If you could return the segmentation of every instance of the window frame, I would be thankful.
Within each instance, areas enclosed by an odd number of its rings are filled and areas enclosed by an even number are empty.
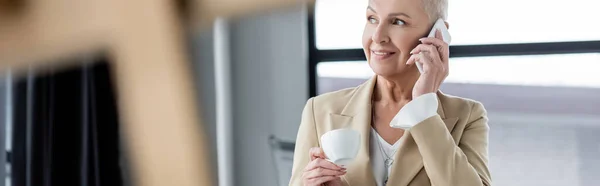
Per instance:
[[[515,56],[530,55],[553,54],[597,53],[600,52],[600,40],[591,40],[587,41],[576,41],[554,42],[532,43],[500,44],[470,45],[450,45],[450,58],[459,57],[473,57],[496,56]],[[307,22],[308,30],[308,52],[309,92],[309,97],[317,96],[318,79],[317,74],[317,65],[322,62],[353,61],[366,60],[363,50],[359,48],[351,49],[318,49],[316,43],[315,16],[315,4],[309,5]]]

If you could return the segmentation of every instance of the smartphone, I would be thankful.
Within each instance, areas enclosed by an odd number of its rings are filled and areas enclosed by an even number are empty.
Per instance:
[[[435,23],[430,32],[428,36],[429,37],[435,37],[436,30],[440,30],[442,35],[443,41],[449,44],[450,44],[451,40],[451,37],[447,27],[446,27],[445,23],[443,19],[438,19]],[[423,71],[422,63],[416,62],[417,67],[420,73],[424,72]]]

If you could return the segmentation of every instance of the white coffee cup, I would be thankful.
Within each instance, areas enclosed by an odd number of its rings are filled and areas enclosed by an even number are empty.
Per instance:
[[[328,160],[338,165],[343,166],[348,165],[356,156],[359,150],[360,146],[360,133],[352,129],[345,128],[341,129],[338,129],[327,132],[321,136],[321,146]]]

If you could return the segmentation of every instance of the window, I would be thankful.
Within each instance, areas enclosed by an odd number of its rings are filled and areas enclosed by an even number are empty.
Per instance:
[[[451,72],[444,83],[483,84],[531,86],[595,88],[600,88],[600,78],[591,78],[590,75],[596,75],[600,66],[600,53],[586,53],[582,54],[565,54],[543,55],[513,56],[496,56],[451,58],[449,65]],[[342,61],[340,62],[321,62],[317,64],[317,71],[318,81],[317,90],[319,94],[357,85],[363,82],[374,75],[366,61]],[[342,79],[350,79],[355,83],[345,84],[328,83]]]
[[[558,1],[538,0],[529,0],[525,1],[515,0],[489,1],[473,0],[450,0],[448,20],[450,24],[450,31],[453,37],[453,45],[471,45],[494,44],[556,42],[600,40],[600,25],[595,24],[600,13],[597,9],[600,5],[599,1],[581,0]],[[338,49],[361,48],[361,41],[362,31],[366,20],[365,15],[367,0],[317,0],[315,8],[315,15],[316,48],[321,49]]]
[[[531,0],[527,1],[510,0],[500,1],[452,0],[449,5],[450,31],[454,39],[451,47],[450,74],[441,88],[444,93],[479,100],[486,108],[490,122],[490,168],[495,184],[519,186],[532,185],[595,185],[600,179],[596,176],[600,169],[600,145],[598,145],[600,129],[600,51],[600,26],[593,23],[600,14],[595,8],[600,6],[600,2],[584,0],[558,1]],[[367,0],[317,0],[314,13],[309,16],[309,47],[311,96],[358,85],[374,75],[365,60],[361,44],[362,30],[365,22],[364,15]]]

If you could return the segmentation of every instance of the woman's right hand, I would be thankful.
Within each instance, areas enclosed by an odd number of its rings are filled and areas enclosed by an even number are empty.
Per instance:
[[[326,157],[322,149],[318,147],[314,147],[310,149],[309,154],[311,160],[305,168],[302,176],[303,180],[305,186],[318,186],[322,185],[331,186],[341,186],[342,182],[340,177],[346,173],[346,169],[326,160]]]

